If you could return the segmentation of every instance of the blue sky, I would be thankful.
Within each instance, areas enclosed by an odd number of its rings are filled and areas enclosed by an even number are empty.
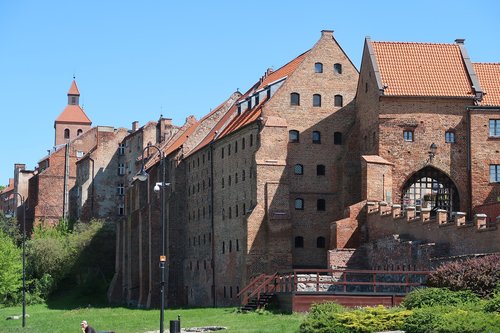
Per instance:
[[[473,62],[500,62],[500,29],[498,25],[499,1],[388,1],[260,1],[170,1],[166,0],[118,1],[0,0],[0,113],[2,121],[0,140],[3,144],[0,166],[0,184],[7,184],[15,163],[25,163],[28,169],[33,169],[54,143],[54,121],[66,105],[68,92],[74,73],[81,93],[80,103],[94,124],[130,128],[133,121],[138,120],[141,126],[149,120],[157,120],[161,114],[173,119],[174,124],[181,125],[189,114],[195,115],[198,119],[215,107],[237,89],[245,91],[270,67],[278,68],[311,47],[319,39],[321,30],[335,30],[334,36],[359,70],[364,37],[368,36],[377,41],[402,41],[451,43],[457,38],[463,38]]]

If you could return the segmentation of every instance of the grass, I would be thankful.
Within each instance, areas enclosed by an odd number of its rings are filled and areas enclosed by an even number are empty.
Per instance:
[[[21,306],[4,308],[0,308],[0,332],[14,332],[33,333],[37,332],[68,333],[81,333],[80,322],[85,319],[98,331],[113,331],[117,333],[132,333],[159,330],[159,310],[131,309],[123,307],[112,307],[103,305],[89,306],[87,300],[80,298],[80,304],[76,302],[74,295],[66,295],[46,304],[27,306],[27,313],[31,316],[26,319],[26,328],[21,328],[21,320],[5,320],[6,316],[21,315],[22,311]],[[230,333],[265,333],[296,332],[304,316],[299,314],[274,314],[267,311],[244,313],[238,312],[236,308],[198,308],[194,309],[165,309],[165,329],[169,329],[169,321],[181,316],[181,324],[182,328],[206,326],[223,326],[229,328],[219,332]]]

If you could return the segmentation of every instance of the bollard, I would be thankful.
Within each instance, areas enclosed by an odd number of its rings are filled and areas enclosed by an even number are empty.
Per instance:
[[[179,315],[177,320],[170,320],[170,333],[181,333],[180,317]]]

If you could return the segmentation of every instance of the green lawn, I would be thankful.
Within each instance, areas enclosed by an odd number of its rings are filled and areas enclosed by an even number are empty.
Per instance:
[[[152,310],[130,309],[122,307],[96,307],[86,308],[39,305],[27,307],[27,312],[30,316],[26,321],[26,327],[22,329],[20,320],[5,320],[6,317],[23,313],[21,307],[0,308],[0,332],[21,332],[32,333],[36,332],[67,333],[81,333],[80,322],[85,319],[98,331],[112,330],[118,333],[129,333],[159,330],[159,310]],[[181,315],[181,324],[182,328],[205,326],[223,326],[229,328],[221,332],[257,333],[262,332],[276,333],[283,332],[296,332],[303,318],[301,314],[284,315],[267,313],[238,313],[236,308],[205,308],[201,309],[166,309],[165,316],[165,329],[169,329],[169,320],[177,319],[177,315]]]

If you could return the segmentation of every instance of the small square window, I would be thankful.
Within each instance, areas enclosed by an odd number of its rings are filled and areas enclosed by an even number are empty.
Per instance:
[[[455,140],[455,133],[452,131],[447,131],[445,134],[445,142],[448,143],[453,143],[457,142]]]
[[[405,130],[403,133],[404,137],[404,141],[410,142],[414,141],[414,135],[413,131],[409,130]]]
[[[315,64],[315,73],[322,73],[323,71],[323,64],[318,62],[316,63]]]
[[[296,164],[294,167],[294,174],[297,175],[303,175],[303,165],[301,164]]]

